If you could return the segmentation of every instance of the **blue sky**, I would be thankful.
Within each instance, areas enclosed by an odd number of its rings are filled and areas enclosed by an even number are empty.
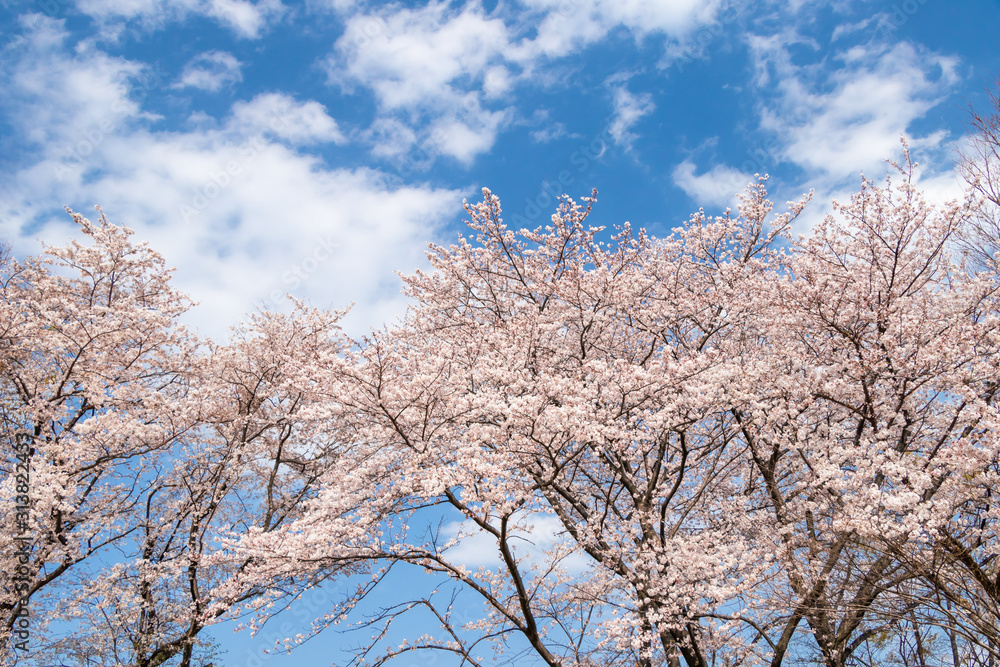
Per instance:
[[[880,176],[886,158],[900,158],[899,136],[906,135],[920,164],[919,179],[933,201],[960,194],[952,168],[964,140],[968,104],[986,109],[988,88],[1000,73],[1000,3],[995,0],[930,0],[730,3],[725,0],[533,0],[388,3],[353,0],[312,0],[303,4],[273,0],[6,0],[0,8],[3,42],[0,72],[0,234],[21,254],[38,252],[41,242],[63,245],[74,232],[63,205],[87,213],[99,203],[113,222],[130,226],[177,267],[176,283],[202,304],[188,318],[205,335],[220,336],[245,313],[262,304],[280,307],[285,292],[331,308],[357,303],[346,324],[355,334],[398,314],[405,308],[394,272],[423,267],[426,241],[451,242],[463,228],[462,199],[477,200],[484,185],[500,196],[512,227],[543,224],[554,208],[553,195],[601,193],[592,221],[609,226],[627,221],[662,236],[700,207],[718,214],[757,172],[771,174],[769,189],[779,204],[814,189],[814,201],[798,224],[800,232],[857,188],[860,174]]]

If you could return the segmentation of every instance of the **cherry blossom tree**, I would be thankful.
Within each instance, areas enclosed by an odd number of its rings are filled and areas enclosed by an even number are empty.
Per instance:
[[[929,588],[905,593],[926,603],[923,624],[940,626],[949,636],[951,656],[955,664],[995,664],[1000,658],[1000,571],[997,564],[997,520],[1000,515],[995,492],[998,469],[994,422],[985,419],[966,425],[964,433],[969,440],[969,447],[957,457],[962,464],[947,477],[941,473],[939,482],[949,493],[938,507],[934,522],[926,524],[927,538],[899,555]],[[984,293],[997,288],[997,252],[1000,244],[1000,96],[997,88],[990,92],[991,110],[986,113],[972,112],[972,132],[958,168],[972,194],[972,209],[958,232],[958,248],[968,263],[965,269],[982,281]],[[994,368],[987,363],[968,384],[978,389],[978,401],[992,407],[996,400],[997,382]],[[988,299],[968,307],[968,313],[981,327],[992,327],[998,315],[993,291]],[[976,342],[981,360],[996,359],[996,335]],[[978,410],[977,402],[963,395],[959,403]],[[955,362],[963,358],[952,352]]]
[[[989,94],[991,110],[984,113],[971,109],[971,130],[967,147],[962,153],[958,171],[967,183],[972,192],[978,195],[979,205],[976,212],[963,234],[963,249],[978,263],[994,266],[1000,246],[1000,78]]]
[[[967,608],[921,565],[929,554],[951,554],[951,573],[976,582],[950,526],[983,516],[995,468],[996,284],[988,275],[967,273],[948,256],[949,243],[971,214],[969,205],[929,206],[909,181],[914,166],[907,164],[883,188],[865,179],[859,194],[797,243],[785,236],[802,203],[773,218],[762,180],[746,192],[738,214],[709,218],[699,213],[671,237],[657,241],[624,226],[608,246],[586,222],[592,200],[564,201],[547,228],[512,232],[502,222],[499,200],[485,189],[483,203],[468,207],[474,239],[430,250],[433,272],[404,277],[405,291],[416,303],[401,325],[374,333],[333,365],[328,391],[358,436],[303,518],[267,536],[252,535],[241,546],[257,558],[253,576],[323,571],[326,567],[362,566],[372,577],[328,616],[329,623],[343,622],[392,568],[415,566],[448,579],[484,602],[484,614],[463,626],[425,597],[360,620],[380,628],[358,657],[376,664],[411,651],[438,649],[472,660],[484,641],[500,651],[519,640],[549,665],[638,664],[642,665],[779,664],[810,655],[832,667],[887,655],[887,637],[919,638],[919,624],[934,617],[964,644],[991,642],[981,608]],[[429,608],[446,634],[388,646],[394,620]],[[495,546],[489,565],[463,562],[464,544],[483,537]],[[993,562],[991,546],[977,555],[983,566]],[[547,539],[538,528],[558,526]],[[981,530],[974,539],[996,542]]]
[[[293,516],[312,492],[314,482],[334,459],[334,444],[342,436],[311,390],[316,365],[342,352],[336,314],[296,305],[290,316],[267,312],[250,318],[227,345],[203,344],[176,322],[190,302],[172,288],[162,258],[145,245],[132,243],[130,230],[72,215],[90,244],[47,249],[44,257],[4,263],[0,376],[5,434],[31,447],[5,448],[3,521],[13,529],[3,531],[3,608],[5,639],[22,617],[31,619],[31,656],[63,664],[112,665],[204,664],[202,630],[261,589],[229,586],[247,562],[214,558],[218,538],[274,529]],[[19,462],[31,477],[24,483],[13,474]],[[25,656],[5,641],[8,657]]]
[[[762,183],[747,194],[739,215],[709,221],[699,214],[675,239],[657,242],[623,227],[611,248],[595,239],[601,229],[583,226],[590,209],[565,200],[547,230],[521,231],[520,238],[502,225],[498,199],[486,190],[484,203],[468,208],[477,243],[431,248],[432,273],[405,277],[406,291],[418,304],[401,327],[374,334],[345,359],[336,386],[345,417],[356,420],[362,443],[323,492],[304,519],[265,539],[246,541],[271,579],[275,564],[367,563],[374,568],[411,564],[446,576],[479,595],[487,607],[484,617],[472,624],[479,637],[466,644],[453,629],[445,639],[426,638],[387,653],[435,648],[470,656],[472,646],[486,638],[501,647],[511,635],[520,635],[546,664],[689,664],[761,661],[758,638],[767,631],[751,613],[757,585],[771,577],[773,544],[756,536],[755,501],[741,492],[750,469],[725,397],[735,369],[716,343],[733,318],[745,313],[743,285],[778,261],[771,243],[785,231],[802,204],[765,226],[770,209]],[[451,556],[457,544],[476,532],[496,541],[496,565],[473,571]],[[446,509],[461,528],[449,535],[409,526],[427,506]],[[559,523],[559,537],[543,555],[518,547],[532,538],[534,525],[550,517]]]
[[[249,560],[218,557],[219,542],[253,531],[267,533],[297,515],[305,500],[312,496],[316,479],[333,465],[342,431],[332,426],[330,413],[316,401],[310,389],[314,367],[340,351],[336,322],[341,314],[320,312],[299,306],[291,315],[268,313],[253,316],[247,326],[237,329],[229,345],[212,347],[191,380],[190,400],[201,406],[195,428],[175,452],[144,501],[131,551],[122,553],[118,563],[79,591],[76,617],[92,626],[91,635],[127,639],[125,652],[115,654],[108,664],[158,665],[176,656],[180,665],[194,664],[203,629],[230,615],[231,608],[262,593],[260,585],[234,585]],[[287,579],[280,584],[299,591],[305,584]],[[103,610],[99,618],[90,612],[96,605]]]
[[[80,230],[95,242],[89,247],[76,242],[64,248],[47,248],[45,257],[5,263],[0,314],[3,347],[2,376],[4,434],[30,441],[30,450],[20,462],[30,471],[30,481],[16,495],[30,497],[31,511],[15,513],[15,476],[11,449],[5,449],[5,487],[3,553],[7,559],[1,577],[12,577],[19,563],[29,583],[24,589],[4,580],[4,636],[30,601],[35,633],[41,631],[50,615],[38,612],[37,602],[81,562],[125,539],[134,529],[132,518],[150,483],[144,464],[172,445],[185,429],[183,378],[193,355],[193,338],[174,324],[189,302],[168,286],[168,273],[158,255],[142,244],[131,244],[128,231],[111,226],[103,217],[97,225],[73,213]],[[19,535],[30,537],[30,557],[18,562],[19,542],[13,541],[15,525]]]
[[[754,363],[744,363],[746,403],[735,410],[782,539],[782,572],[795,602],[781,640],[790,637],[798,620],[806,620],[826,665],[846,665],[855,651],[909,613],[928,611],[928,599],[897,593],[914,590],[916,578],[929,576],[926,567],[915,567],[914,552],[956,552],[947,527],[981,504],[982,491],[971,487],[992,484],[998,445],[995,437],[996,345],[996,281],[990,275],[969,275],[947,255],[950,241],[972,211],[956,203],[938,211],[924,202],[908,179],[913,166],[899,170],[904,182],[881,188],[870,182],[794,247],[787,276],[760,288],[772,307],[758,310],[760,336],[752,351]]]
[[[411,307],[402,319],[353,342],[336,325],[343,314],[293,304],[292,312],[255,314],[224,344],[198,340],[176,323],[189,302],[171,288],[162,258],[117,226],[73,216],[92,244],[46,249],[46,257],[2,262],[0,389],[6,448],[1,518],[18,530],[4,534],[6,637],[28,610],[43,641],[39,654],[61,664],[208,665],[213,659],[205,628],[241,616],[254,631],[322,582],[337,580],[344,595],[287,643],[289,647],[333,626],[363,631],[353,663],[379,665],[424,652],[448,653],[461,665],[487,657],[567,666],[748,665],[990,664],[1000,658],[997,488],[1000,460],[998,275],[983,235],[984,180],[974,178],[969,200],[935,207],[920,197],[908,153],[882,185],[864,178],[859,192],[797,240],[789,232],[805,201],[776,216],[762,177],[742,194],[738,210],[710,218],[700,211],[665,239],[623,225],[612,235],[589,223],[595,198],[563,199],[549,226],[508,230],[495,194],[467,207],[471,235],[450,246],[430,246],[431,270],[402,277]],[[403,629],[421,621],[436,630],[414,637]]]

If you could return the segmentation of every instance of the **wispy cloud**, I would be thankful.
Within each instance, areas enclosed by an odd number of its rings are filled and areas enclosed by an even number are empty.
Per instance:
[[[528,515],[519,513],[514,516],[509,529],[511,534],[510,546],[519,556],[524,557],[526,567],[541,567],[556,550],[556,546],[562,547],[560,555],[562,559],[559,565],[565,573],[579,575],[591,565],[590,557],[578,552],[571,553],[565,548],[569,545],[564,526],[554,514],[536,513]],[[484,567],[494,569],[503,567],[497,540],[493,535],[481,530],[471,521],[449,523],[443,527],[443,538],[459,540],[446,553],[451,562],[473,569]]]
[[[811,174],[838,179],[878,165],[886,158],[899,153],[899,136],[908,134],[914,147],[933,148],[941,145],[947,137],[941,132],[912,136],[912,125],[933,107],[942,102],[957,80],[956,59],[932,53],[904,42],[892,46],[876,45],[858,45],[836,54],[834,62],[810,66],[795,65],[786,51],[772,39],[755,39],[750,42],[762,71],[768,72],[778,93],[774,99],[763,104],[761,110],[761,127],[778,135],[783,143],[779,156],[804,168]]]
[[[738,170],[725,165],[716,165],[702,174],[696,174],[696,165],[690,160],[685,160],[673,170],[672,177],[675,184],[683,190],[687,195],[700,204],[722,207],[736,203],[736,195],[742,192],[753,179],[752,175],[745,174]]]
[[[181,21],[192,15],[204,16],[215,20],[243,38],[254,39],[261,37],[270,22],[280,19],[287,9],[279,0],[259,0],[252,2],[245,0],[76,0],[77,10],[107,25],[135,23],[146,29],[162,29],[170,23]]]
[[[335,120],[329,116],[324,106],[315,101],[299,102],[286,94],[276,93],[260,94],[248,102],[238,101],[232,106],[232,114],[227,126],[245,135],[260,133],[297,145],[305,145],[321,142],[330,142],[340,144],[346,142],[346,137],[341,133]]]
[[[208,51],[192,58],[185,67],[175,86],[179,88],[188,87],[214,92],[242,80],[241,64],[237,58],[230,53],[222,51]]]
[[[535,37],[523,45],[525,52],[533,56],[560,57],[576,52],[604,38],[614,29],[623,27],[640,39],[652,34],[665,35],[675,39],[682,37],[700,25],[716,21],[722,0],[673,0],[669,2],[652,2],[641,0],[524,0],[523,5],[542,13]]]
[[[652,101],[652,96],[648,93],[632,94],[623,84],[614,88],[613,115],[609,127],[610,133],[615,142],[630,149],[637,136],[630,130],[638,123],[640,119],[652,113],[655,109],[655,105]]]
[[[545,143],[564,138],[570,138],[578,136],[569,132],[563,123],[557,121],[548,123],[547,122],[546,126],[532,132],[531,135],[534,141],[541,143]]]

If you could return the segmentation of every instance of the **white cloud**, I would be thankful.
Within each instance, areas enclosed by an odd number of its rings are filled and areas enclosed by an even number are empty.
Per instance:
[[[500,129],[507,121],[507,113],[503,111],[491,111],[479,108],[478,99],[471,95],[462,113],[440,117],[430,128],[429,141],[424,144],[432,151],[451,156],[460,162],[467,165],[480,153],[487,152],[493,145]]]
[[[25,32],[12,40],[5,49],[4,58],[8,63],[18,62],[17,67],[0,70],[4,94],[0,99],[0,108],[17,109],[31,120],[20,127],[23,137],[48,151],[81,162],[106,135],[142,119],[151,120],[157,117],[143,111],[133,97],[141,96],[143,79],[148,75],[144,66],[135,62],[109,56],[98,50],[89,41],[78,44],[72,57],[65,52],[64,45],[67,35],[62,21],[35,14],[22,17],[21,22]],[[52,88],[52,81],[58,81],[59,88]]]
[[[315,0],[311,4],[311,6],[319,8],[325,8],[340,13],[345,13],[354,8],[363,1],[361,0]]]
[[[431,136],[439,138],[435,145],[441,153],[449,155],[465,165],[471,164],[476,155],[488,151],[492,146],[495,140],[496,134],[495,130],[486,126],[477,130],[458,120],[451,119],[439,121],[433,128]]]
[[[539,143],[547,143],[558,139],[567,138],[573,138],[579,136],[568,132],[564,124],[557,121],[531,133],[533,140]]]
[[[487,98],[495,98],[505,94],[509,91],[513,84],[513,80],[508,68],[498,65],[489,68],[485,73],[483,84],[483,92]]]
[[[414,145],[417,139],[416,133],[406,124],[394,118],[383,117],[375,120],[371,126],[363,134],[364,138],[373,146],[372,153],[378,157],[387,158],[395,158],[406,154]]]
[[[336,56],[327,61],[331,80],[348,87],[360,84],[372,89],[378,103],[380,114],[369,135],[375,142],[373,153],[377,155],[397,155],[405,143],[416,143],[435,154],[448,155],[465,164],[492,147],[498,132],[507,117],[506,110],[486,108],[485,101],[502,97],[512,86],[512,75],[504,64],[504,52],[510,48],[509,34],[503,20],[485,17],[480,7],[472,4],[453,12],[445,2],[432,2],[426,6],[415,9],[392,9],[381,14],[356,15],[348,19],[345,32],[336,45]]]
[[[245,0],[208,0],[206,14],[227,25],[238,34],[246,38],[258,38],[268,23],[278,19],[285,13],[285,8],[279,0],[259,0],[253,3]]]
[[[525,557],[529,565],[541,565],[554,551],[556,545],[567,546],[568,540],[561,522],[556,515],[538,512],[528,515],[521,513],[515,514],[509,527],[511,547],[519,557]],[[503,567],[497,540],[494,536],[479,529],[470,521],[449,523],[443,528],[443,537],[447,539],[459,538],[457,543],[445,552],[450,562],[472,569],[483,567],[494,569]],[[577,552],[566,555],[560,563],[567,574],[578,575],[586,570],[590,563],[589,557]]]
[[[653,112],[656,108],[649,93],[642,93],[634,95],[628,91],[626,87],[623,85],[615,88],[614,97],[614,112],[609,128],[610,133],[616,143],[630,148],[637,136],[629,130],[643,117]]]
[[[733,206],[736,202],[736,195],[743,192],[748,184],[754,180],[751,176],[743,173],[736,169],[723,165],[715,165],[708,171],[699,175],[695,174],[696,166],[691,160],[685,160],[673,170],[672,175],[674,182],[690,197],[700,206]]]
[[[722,2],[718,0],[673,0],[666,2],[659,0],[521,0],[527,7],[545,12],[544,18],[538,24],[536,37],[530,44],[530,52],[552,57],[562,57],[601,39],[617,26],[623,26],[640,38],[653,33],[659,33],[674,37],[681,37],[700,25],[714,21]]]
[[[715,20],[721,1],[681,0],[667,3],[654,0],[527,0],[486,13],[479,2],[467,1],[460,8],[442,0],[434,0],[416,9],[391,5],[374,13],[351,15],[328,63],[329,80],[349,89],[359,85],[371,89],[379,105],[379,116],[370,136],[378,138],[387,117],[411,129],[419,145],[468,165],[476,156],[489,150],[513,113],[507,102],[519,81],[544,81],[540,71],[553,60],[583,49],[622,25],[640,38],[656,32],[679,38],[698,25]],[[614,126],[617,140],[626,145],[633,137],[628,130],[636,120],[653,109],[649,96],[617,92]],[[375,146],[375,155],[397,152],[391,147]],[[444,141],[430,139],[429,130],[447,135]]]
[[[930,171],[918,166],[916,172],[914,181],[929,203],[936,205],[944,205],[951,201],[963,201],[968,186],[955,170],[946,170]]]
[[[873,23],[877,21],[877,16],[868,17],[856,22],[841,23],[836,26],[831,36],[831,42],[835,42],[844,37],[852,36],[865,30]]]
[[[279,306],[286,291],[325,307],[359,303],[347,322],[355,334],[403,311],[396,270],[409,271],[426,265],[425,241],[434,240],[442,222],[461,213],[461,192],[427,187],[393,188],[377,170],[329,169],[319,158],[298,152],[298,143],[338,138],[336,127],[316,101],[299,102],[282,95],[265,95],[237,105],[223,124],[190,131],[158,132],[131,97],[129,79],[138,67],[92,50],[76,53],[62,44],[58,23],[47,22],[18,49],[24,55],[9,59],[11,75],[4,104],[8,122],[18,131],[26,131],[44,118],[37,154],[15,173],[0,178],[0,235],[14,243],[17,252],[37,253],[36,239],[63,245],[74,228],[60,208],[64,203],[87,214],[92,204],[101,203],[113,222],[133,227],[177,268],[176,283],[201,303],[191,318],[203,333],[219,335],[263,299]],[[91,142],[83,159],[65,159],[60,138],[73,138],[102,118],[103,109],[122,108],[126,118]],[[271,112],[286,113],[288,127],[270,127]]]
[[[506,26],[501,19],[485,17],[479,8],[469,5],[459,12],[451,12],[446,3],[433,2],[417,9],[401,9],[385,15],[356,15],[348,20],[345,33],[335,45],[340,58],[331,62],[331,76],[363,83],[372,88],[382,108],[389,110],[423,107],[451,110],[460,104],[469,87],[468,80],[481,81],[489,70],[496,79],[498,71],[493,68],[509,44]]]
[[[112,23],[124,21],[137,21],[148,29],[163,28],[168,22],[184,20],[190,15],[198,15],[210,17],[225,25],[242,37],[253,39],[259,37],[268,22],[280,19],[286,10],[280,0],[259,0],[252,2],[245,0],[77,0],[76,5],[81,12],[104,23]]]
[[[864,169],[874,170],[883,160],[899,155],[899,136],[910,134],[911,125],[942,100],[956,79],[954,59],[926,52],[904,42],[891,47],[857,46],[839,54],[840,66],[830,70],[824,66],[797,66],[792,64],[787,53],[770,40],[753,40],[751,44],[761,65],[762,77],[775,76],[779,95],[776,102],[762,109],[762,128],[774,132],[783,143],[778,155],[818,176],[840,179]],[[945,138],[943,132],[909,138],[913,147],[931,149],[941,146]]]
[[[276,93],[260,94],[248,102],[237,102],[233,105],[231,118],[227,126],[242,134],[264,133],[297,145],[304,145],[319,142],[345,143],[346,139],[339,129],[335,120],[328,115],[324,106],[315,101],[299,102],[284,94]]]
[[[178,82],[174,87],[191,87],[212,92],[218,91],[223,87],[242,81],[241,64],[237,58],[230,53],[222,51],[208,51],[192,58],[185,67]]]

